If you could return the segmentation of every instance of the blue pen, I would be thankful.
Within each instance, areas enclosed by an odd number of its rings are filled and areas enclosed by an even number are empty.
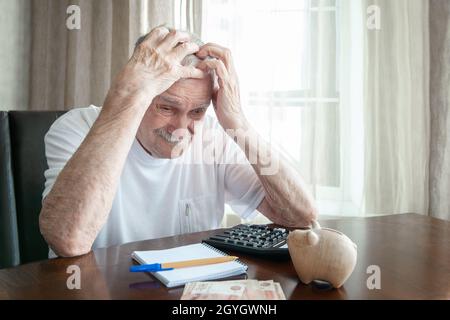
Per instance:
[[[155,263],[153,264],[138,265],[132,266],[129,268],[130,272],[152,272],[163,271],[172,270],[175,268],[163,268],[160,263]]]
[[[171,270],[175,268],[181,268],[185,267],[198,266],[210,264],[220,263],[233,261],[239,258],[235,256],[219,256],[221,257],[216,257],[197,259],[192,260],[182,261],[163,263],[158,263],[141,265],[131,266],[130,269],[131,272],[153,272]]]

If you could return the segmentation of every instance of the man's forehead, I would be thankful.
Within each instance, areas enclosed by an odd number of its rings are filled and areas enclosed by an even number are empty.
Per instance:
[[[206,78],[198,79],[188,78],[184,79],[180,79],[173,84],[167,91],[172,94],[179,95],[177,94],[186,95],[192,95],[197,96],[207,95],[211,94],[212,88],[212,84],[211,78],[207,77]]]
[[[169,89],[159,95],[161,101],[175,105],[180,104],[192,103],[195,104],[209,104],[211,97],[212,93],[211,82],[206,79],[184,79],[178,81],[172,85]]]
[[[169,95],[166,93],[164,93],[158,96],[159,99],[164,102],[176,105],[182,104],[182,99],[179,98],[174,96]]]
[[[186,97],[172,95],[166,92],[158,96],[158,98],[162,103],[166,103],[173,106],[182,106],[186,104],[187,99],[190,103],[194,104],[194,107],[205,107],[209,106],[211,98],[209,97],[199,99],[195,99],[187,98],[186,100]]]

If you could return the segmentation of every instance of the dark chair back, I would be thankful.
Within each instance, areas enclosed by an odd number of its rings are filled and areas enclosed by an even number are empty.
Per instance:
[[[8,113],[11,147],[12,173],[14,184],[15,202],[20,255],[20,263],[25,263],[48,258],[48,247],[40,232],[39,225],[39,214],[41,209],[42,197],[45,182],[44,173],[47,168],[47,163],[45,155],[45,151],[44,138],[53,122],[65,112],[35,111],[12,111]]]
[[[10,133],[9,129],[8,112],[0,112],[0,268],[11,267],[19,264],[20,262],[18,234],[17,227],[15,201],[12,171]]]

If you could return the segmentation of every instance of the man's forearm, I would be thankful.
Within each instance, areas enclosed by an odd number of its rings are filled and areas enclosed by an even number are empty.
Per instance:
[[[83,254],[89,251],[98,233],[106,221],[111,208],[117,186],[124,164],[149,101],[142,101],[136,96],[131,99],[126,97],[122,98],[119,94],[109,94],[98,118],[81,145],[60,173],[51,191],[44,200],[40,218],[41,231],[46,240],[55,252],[62,256],[73,256]]]
[[[245,129],[235,131],[235,140],[245,153],[247,158],[253,167],[259,178],[265,190],[267,203],[270,207],[272,213],[270,217],[273,222],[287,226],[298,227],[310,225],[311,221],[317,218],[317,214],[312,195],[308,191],[305,182],[296,170],[290,166],[288,162],[279,153],[273,152],[269,144],[265,142],[251,126],[247,124]]]
[[[247,158],[256,172],[266,192],[266,198],[257,209],[265,209],[261,212],[269,217],[273,222],[289,226],[302,226],[309,225],[312,220],[316,218],[316,211],[314,207],[312,196],[308,194],[304,181],[296,171],[288,165],[287,161],[272,152],[269,145],[262,140],[256,132],[248,123],[241,108],[239,83],[230,50],[215,44],[209,43],[202,47],[196,55],[203,58],[209,56],[216,59],[203,61],[200,68],[214,71],[218,81],[213,98],[214,109],[218,120],[222,127],[237,143],[245,153]],[[271,164],[276,164],[275,172],[271,172]],[[269,168],[265,167],[268,162]]]

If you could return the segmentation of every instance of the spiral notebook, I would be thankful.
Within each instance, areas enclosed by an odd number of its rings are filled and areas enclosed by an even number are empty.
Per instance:
[[[153,275],[168,287],[174,287],[183,285],[190,282],[212,280],[234,276],[246,273],[248,267],[238,260],[227,262],[200,266],[180,268],[166,271],[152,272]],[[163,263],[188,260],[226,256],[227,254],[205,243],[199,243],[162,250],[138,251],[132,252],[132,258],[141,264]]]

